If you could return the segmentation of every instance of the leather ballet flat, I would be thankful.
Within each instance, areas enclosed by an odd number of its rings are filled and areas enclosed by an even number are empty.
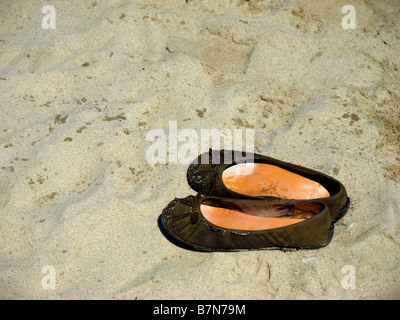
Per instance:
[[[321,172],[254,153],[245,154],[239,151],[223,150],[211,150],[198,156],[190,165],[187,171],[187,180],[192,189],[203,195],[239,199],[276,199],[307,200],[314,199],[324,203],[329,210],[332,221],[336,222],[344,216],[348,209],[350,200],[343,184],[335,179]]]
[[[326,246],[331,240],[333,233],[334,225],[331,219],[328,208],[324,203],[317,200],[255,199],[242,199],[222,198],[210,196],[203,196],[199,194],[195,196],[189,196],[181,199],[175,198],[163,210],[160,219],[164,228],[172,238],[187,247],[203,251],[232,251],[270,249],[313,249]]]

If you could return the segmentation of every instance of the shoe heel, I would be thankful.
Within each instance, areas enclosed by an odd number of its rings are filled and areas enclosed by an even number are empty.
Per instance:
[[[350,204],[350,198],[348,198],[345,206],[340,210],[338,214],[333,221],[333,223],[335,223],[344,217],[344,216],[347,212],[349,208]]]

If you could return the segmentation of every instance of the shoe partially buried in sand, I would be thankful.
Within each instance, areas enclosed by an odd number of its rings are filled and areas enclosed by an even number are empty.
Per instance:
[[[190,186],[202,195],[239,199],[276,198],[298,200],[304,200],[317,199],[328,207],[333,222],[337,221],[345,215],[350,202],[346,190],[342,183],[327,175],[317,171],[257,154],[249,154],[243,155],[242,152],[226,150],[211,150],[207,153],[201,154],[189,167],[187,173],[187,179]]]
[[[301,200],[269,199],[265,200],[253,199],[232,199],[197,195],[171,201],[162,212],[161,219],[164,228],[173,239],[189,247],[205,251],[232,251],[279,248],[318,248],[326,245],[330,242],[333,232],[333,224],[327,206],[323,203],[316,200]]]

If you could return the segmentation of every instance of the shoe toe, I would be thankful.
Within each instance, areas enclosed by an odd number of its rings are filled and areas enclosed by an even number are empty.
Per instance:
[[[185,198],[176,198],[169,203],[164,209],[162,213],[162,220],[163,224],[167,231],[173,234],[178,237],[184,237],[184,231],[188,229],[188,227],[197,223],[198,219],[198,210],[196,210],[196,201],[194,196],[189,196]]]

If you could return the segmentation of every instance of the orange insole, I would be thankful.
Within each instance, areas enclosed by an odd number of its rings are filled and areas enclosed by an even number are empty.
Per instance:
[[[243,163],[227,168],[222,175],[222,180],[226,187],[235,192],[246,195],[253,196],[272,196],[284,199],[316,199],[330,196],[328,191],[320,184],[302,176],[273,165],[258,163]]]
[[[287,226],[293,224],[294,224],[302,221],[306,219],[297,219],[277,217],[277,218],[264,217],[256,216],[244,213],[234,210],[223,208],[218,208],[211,206],[201,204],[201,211],[204,217],[209,221],[215,225],[221,227],[229,229],[244,230],[263,230],[270,229]]]
[[[200,205],[200,209],[204,217],[212,223],[218,226],[230,229],[245,230],[263,230],[277,228],[291,225],[312,217],[322,211],[323,205],[319,203],[307,202],[292,204],[269,203],[257,201],[258,202],[235,201],[219,199],[207,199]]]

